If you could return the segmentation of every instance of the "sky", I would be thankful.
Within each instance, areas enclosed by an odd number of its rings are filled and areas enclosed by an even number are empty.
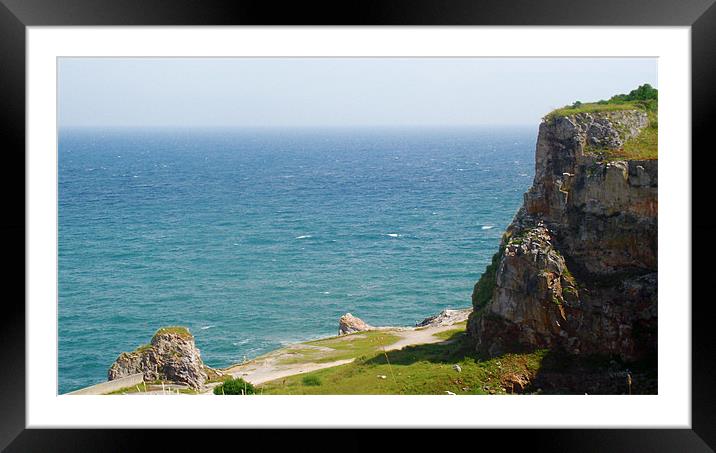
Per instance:
[[[657,60],[653,58],[240,58],[65,58],[58,63],[58,122],[61,127],[310,127],[536,125],[547,112],[578,100],[585,102],[606,99],[617,93],[626,93],[646,82],[657,88]]]

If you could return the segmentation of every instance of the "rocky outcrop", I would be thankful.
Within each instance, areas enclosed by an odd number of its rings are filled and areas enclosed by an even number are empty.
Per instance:
[[[122,352],[108,371],[108,380],[112,380],[132,374],[143,373],[145,381],[166,381],[186,385],[195,389],[202,388],[207,379],[207,373],[216,373],[204,365],[200,355],[200,351],[196,348],[194,338],[188,330],[182,327],[166,327],[158,330],[152,339],[150,344],[143,346],[132,352]]]
[[[369,325],[359,318],[354,316],[350,313],[347,313],[339,319],[339,335],[344,335],[356,332],[366,331],[370,330],[374,330],[375,328]]]
[[[637,109],[549,118],[540,125],[536,153],[535,180],[524,198],[524,203],[503,237],[499,251],[475,288],[473,295],[474,312],[468,321],[468,332],[479,351],[492,355],[509,351],[540,348],[558,348],[572,354],[599,354],[618,355],[624,360],[635,360],[656,353],[657,289],[657,161],[606,161],[596,150],[618,148],[649,124],[645,113]]]
[[[416,323],[416,327],[432,327],[447,326],[466,321],[469,315],[472,311],[472,307],[467,309],[446,309],[436,315],[426,318],[420,322]]]

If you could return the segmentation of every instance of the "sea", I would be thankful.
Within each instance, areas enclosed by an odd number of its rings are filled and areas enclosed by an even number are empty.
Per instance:
[[[373,325],[411,325],[446,308],[469,308],[473,286],[488,264],[533,179],[537,126],[456,127],[450,128],[129,129],[66,128],[59,131],[58,170],[58,388],[59,394],[107,380],[107,371],[119,354],[147,343],[158,328],[170,325],[187,326],[193,334],[206,364],[221,368],[293,343],[337,334],[339,317],[347,311]]]

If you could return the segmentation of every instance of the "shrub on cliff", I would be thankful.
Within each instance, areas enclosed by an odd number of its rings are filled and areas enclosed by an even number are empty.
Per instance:
[[[496,285],[496,272],[503,254],[504,252],[504,247],[500,247],[498,251],[492,258],[491,264],[488,265],[475,286],[472,296],[473,307],[475,311],[478,311],[488,303],[492,297],[493,292]]]
[[[641,109],[654,114],[658,111],[658,90],[648,84],[644,84],[626,94],[618,94],[613,96],[607,100],[603,99],[595,102],[584,103],[580,101],[575,101],[574,103],[555,110],[547,114],[543,119],[547,121],[551,121],[555,118],[561,116],[575,115],[582,113],[593,113],[605,111],[611,111]]]
[[[613,102],[626,101],[639,101],[658,100],[658,90],[654,88],[649,84],[644,84],[629,92],[629,94],[620,94],[614,96],[609,100]]]
[[[251,395],[255,394],[255,387],[251,383],[247,382],[240,378],[236,378],[234,379],[229,379],[225,381],[221,384],[214,388],[213,393],[216,395]]]

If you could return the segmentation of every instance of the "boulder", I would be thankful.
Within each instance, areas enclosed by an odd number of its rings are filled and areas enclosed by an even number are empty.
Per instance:
[[[354,316],[350,313],[347,313],[339,319],[339,335],[343,335],[358,332],[372,330],[375,328],[369,325],[359,318]]]
[[[467,320],[469,315],[472,311],[471,307],[466,309],[445,309],[438,314],[424,319],[416,324],[416,327],[432,327],[447,326],[462,322]]]
[[[166,327],[158,330],[151,340],[150,344],[139,347],[134,352],[122,352],[107,372],[109,381],[133,374],[142,373],[145,381],[167,381],[179,384],[183,384],[195,389],[202,388],[207,379],[207,372],[214,372],[204,365],[199,351],[196,347],[193,335],[185,327]]]

